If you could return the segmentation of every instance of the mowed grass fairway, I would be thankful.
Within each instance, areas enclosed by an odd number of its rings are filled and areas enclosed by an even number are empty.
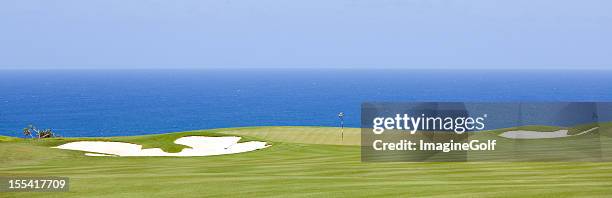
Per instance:
[[[131,142],[150,147],[159,147],[173,153],[185,147],[171,143],[178,137],[193,135],[216,136],[235,135],[242,136],[244,140],[261,140],[269,142],[272,146],[266,149],[245,153],[220,156],[194,157],[89,157],[78,151],[71,151],[48,148],[64,143],[83,139],[72,138],[39,140],[29,140],[0,137],[0,176],[70,176],[70,192],[16,193],[0,192],[0,197],[289,197],[371,197],[376,196],[403,197],[612,197],[612,163],[604,162],[489,162],[363,163],[360,158],[359,129],[345,129],[343,142],[338,128],[318,127],[253,127],[206,130],[155,135],[88,139]]]

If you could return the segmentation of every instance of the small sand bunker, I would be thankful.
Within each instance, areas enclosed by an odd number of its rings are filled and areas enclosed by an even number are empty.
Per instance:
[[[192,147],[190,148],[184,148],[181,152],[175,153],[169,153],[157,148],[142,149],[142,145],[120,142],[88,141],[82,141],[67,143],[53,148],[91,152],[93,153],[86,153],[87,156],[204,156],[219,155],[239,153],[252,151],[268,147],[265,142],[254,141],[239,143],[237,142],[242,138],[233,136],[225,137],[188,136],[177,139],[174,143]]]
[[[502,137],[514,139],[535,139],[554,138],[558,138],[574,136],[581,135],[598,129],[598,127],[595,127],[590,129],[574,135],[570,135],[568,134],[568,130],[560,130],[552,132],[548,132],[528,131],[508,131],[501,134],[499,135]]]

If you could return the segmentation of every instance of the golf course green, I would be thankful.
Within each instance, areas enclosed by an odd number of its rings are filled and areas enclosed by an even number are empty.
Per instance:
[[[397,162],[375,163],[361,162],[360,149],[360,128],[345,128],[342,135],[339,128],[329,127],[289,127],[255,127],[215,129],[151,135],[99,138],[68,138],[26,139],[0,136],[0,176],[61,176],[70,178],[70,188],[68,192],[0,192],[0,197],[307,197],[535,197],[609,197],[612,193],[612,162],[510,162],[506,161],[480,162]],[[85,140],[119,141],[140,144],[147,148],[160,148],[167,152],[177,152],[186,147],[172,143],[178,138],[186,136],[231,136],[243,137],[241,141],[260,140],[273,146],[260,150],[236,154],[199,157],[97,157],[85,156],[83,152],[50,148],[64,143]],[[482,132],[473,138],[497,138],[501,145],[506,141],[514,141],[497,136],[500,131]],[[608,145],[612,137],[598,134],[597,139],[602,147],[602,152],[610,152]],[[595,138],[586,133],[583,137],[578,136],[564,138],[556,144],[560,146],[570,144],[580,138]],[[526,140],[540,146],[549,140]],[[611,127],[607,125],[599,130],[608,133]]]

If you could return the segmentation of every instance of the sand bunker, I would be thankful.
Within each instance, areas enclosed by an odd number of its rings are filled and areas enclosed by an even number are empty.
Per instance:
[[[158,148],[142,149],[142,145],[120,142],[88,141],[81,141],[68,143],[55,147],[60,149],[84,151],[93,153],[86,153],[87,156],[203,156],[220,155],[247,152],[265,148],[269,146],[264,142],[254,141],[239,143],[237,142],[242,138],[233,136],[225,137],[214,137],[190,136],[188,137],[182,137],[174,141],[174,143],[192,147],[190,148],[184,148],[180,153],[168,153]]]
[[[528,131],[508,131],[501,134],[499,135],[506,138],[517,139],[535,139],[554,138],[558,138],[574,136],[581,135],[592,131],[598,129],[598,126],[593,128],[574,135],[570,135],[568,134],[568,130],[560,130],[552,132],[548,132]]]

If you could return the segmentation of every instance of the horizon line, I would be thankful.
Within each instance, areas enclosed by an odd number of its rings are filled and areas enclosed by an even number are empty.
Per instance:
[[[142,68],[138,67],[126,68],[114,67],[110,68],[100,67],[85,68],[81,67],[58,67],[54,68],[34,67],[12,67],[4,68],[0,67],[0,70],[77,70],[127,70],[125,71],[134,70],[260,70],[258,69],[267,70],[303,70],[307,69],[318,70],[465,70],[469,71],[478,70],[551,70],[570,70],[574,71],[579,70],[585,71],[590,70],[598,71],[605,70],[612,70],[610,67],[584,67],[580,68],[572,67],[559,67],[555,68],[543,67],[517,68],[508,67],[498,68],[490,68],[468,67],[461,68],[443,67],[434,67],[430,68],[418,67],[409,68],[393,67],[204,67],[206,68],[198,67],[178,67],[174,68],[170,67],[158,67]]]

